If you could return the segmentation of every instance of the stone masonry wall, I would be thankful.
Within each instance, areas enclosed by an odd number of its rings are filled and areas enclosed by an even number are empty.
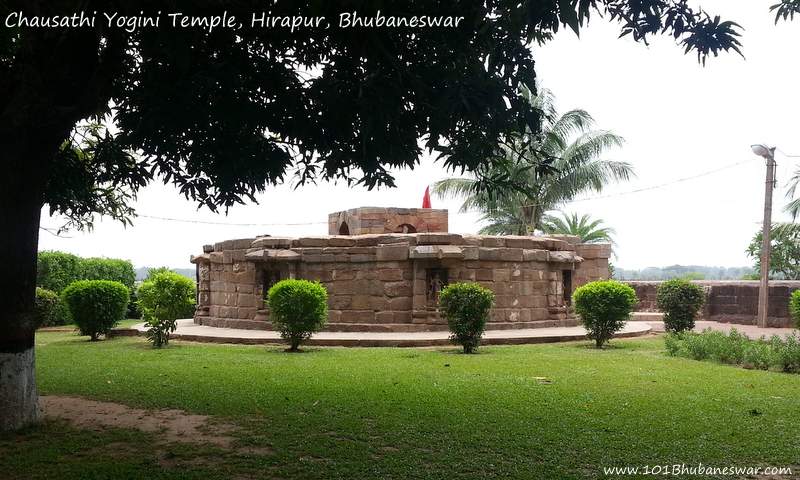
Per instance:
[[[264,291],[271,284],[283,278],[302,278],[321,281],[329,292],[329,330],[390,331],[442,330],[446,328],[436,309],[435,289],[447,283],[458,281],[476,281],[495,292],[496,304],[491,313],[490,328],[520,328],[574,324],[567,305],[570,292],[564,292],[564,280],[583,260],[575,251],[582,247],[561,239],[528,237],[463,236],[445,233],[338,236],[297,238],[265,237],[231,240],[204,247],[204,254],[191,258],[198,266],[199,301],[195,321],[200,324],[244,328],[270,328],[268,311],[264,304]],[[594,264],[573,277],[579,281],[597,272],[598,266]],[[601,255],[590,261],[608,261]],[[590,248],[585,253],[596,252]]]
[[[351,235],[374,234],[439,232],[448,232],[448,211],[443,209],[399,208],[366,207],[362,207],[344,211],[336,212],[329,214],[328,235]]]
[[[758,308],[758,301],[759,281],[730,281],[693,281],[704,288],[706,301],[700,316],[704,319],[729,323],[755,324]],[[769,293],[768,325],[778,327],[790,327],[794,325],[788,311],[788,305],[791,294],[794,290],[800,289],[800,281],[771,281]],[[639,302],[635,311],[646,312],[656,312],[656,293],[661,281],[626,281],[635,289]]]

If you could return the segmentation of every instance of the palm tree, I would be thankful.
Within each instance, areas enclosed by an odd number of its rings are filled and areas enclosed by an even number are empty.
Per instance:
[[[489,178],[502,177],[520,188],[503,190],[481,188],[481,182],[475,178],[449,178],[438,181],[433,186],[433,193],[442,198],[465,198],[460,211],[478,211],[483,213],[482,221],[488,223],[479,232],[485,234],[509,234],[526,235],[542,229],[545,212],[555,210],[578,195],[592,191],[599,192],[611,181],[627,180],[635,174],[629,163],[598,159],[608,149],[622,146],[624,139],[608,131],[594,130],[594,119],[584,110],[572,110],[560,116],[555,111],[553,93],[543,88],[537,96],[524,89],[521,94],[540,114],[540,127],[538,135],[528,131],[517,134],[514,144],[502,146],[498,158],[489,163],[482,175]],[[549,169],[540,168],[549,161]]]
[[[795,193],[800,183],[800,168],[794,172],[787,185],[788,189],[786,195],[787,198],[792,199],[784,208],[785,211],[791,214],[793,221],[796,220],[800,212],[800,198],[794,199]]]
[[[561,217],[546,215],[543,221],[543,232],[549,234],[557,234],[574,235],[580,238],[581,243],[614,243],[613,236],[615,233],[614,229],[603,225],[603,219],[597,219],[593,220],[587,213],[579,217],[576,213],[570,215],[565,213],[561,212]]]

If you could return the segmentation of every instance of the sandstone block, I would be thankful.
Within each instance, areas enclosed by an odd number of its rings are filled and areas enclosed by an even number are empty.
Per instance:
[[[237,309],[237,318],[242,319],[254,319],[257,312],[257,308],[253,307],[241,307]]]
[[[389,300],[388,305],[389,310],[412,310],[412,299],[409,297],[396,297],[398,298],[393,298]]]
[[[505,247],[506,245],[504,237],[500,236],[481,236],[481,246],[491,248],[498,248]]]
[[[410,297],[412,294],[412,287],[410,282],[404,281],[397,282],[386,282],[383,284],[384,288],[384,292],[386,296],[391,297],[402,297],[406,296]]]
[[[394,312],[384,311],[379,311],[374,313],[375,323],[395,323],[395,317]]]
[[[331,247],[352,247],[356,245],[356,241],[354,237],[350,236],[331,236],[328,241],[328,245]]]
[[[409,258],[409,246],[405,244],[398,244],[396,245],[382,245],[376,249],[376,259],[379,261],[401,261]]]
[[[254,240],[251,244],[251,248],[272,249],[286,249],[290,247],[293,239],[286,237],[259,237]]]
[[[363,310],[341,310],[341,321],[351,323],[370,323],[374,322],[375,316],[375,312],[371,311]]]
[[[356,294],[351,297],[351,303],[350,308],[354,310],[372,310],[372,297],[368,295],[360,294]]]
[[[349,295],[343,295],[337,294],[329,296],[329,308],[339,310],[344,310],[351,309],[352,301],[352,297]]]
[[[417,245],[456,245],[460,243],[462,239],[462,235],[440,232],[434,232],[430,233],[417,233]]]
[[[254,294],[240,293],[237,297],[236,304],[240,307],[257,307],[260,302],[259,301]]]
[[[450,258],[459,259],[463,258],[463,252],[461,247],[453,245],[419,245],[415,247],[412,247],[409,252],[409,257],[416,259],[439,259]]]
[[[548,256],[548,251],[543,249],[523,249],[523,261],[547,262],[549,257]]]
[[[493,281],[494,277],[494,271],[491,269],[479,269],[475,271],[475,278],[479,281]]]
[[[462,250],[464,260],[479,260],[479,248],[476,246],[462,246],[461,248]]]
[[[505,246],[512,248],[518,248],[529,249],[538,248],[541,243],[547,243],[545,242],[539,242],[536,237],[526,236],[504,236]]]
[[[388,268],[384,269],[378,270],[378,280],[383,281],[396,281],[403,280],[404,276],[404,270],[399,268]]]
[[[511,277],[511,271],[508,269],[493,269],[493,280],[496,282],[505,282],[510,281]]]
[[[329,237],[325,236],[326,237],[303,237],[292,240],[291,246],[292,248],[299,247],[325,247],[329,245]]]

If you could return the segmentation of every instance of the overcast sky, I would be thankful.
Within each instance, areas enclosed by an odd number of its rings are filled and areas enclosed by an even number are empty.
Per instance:
[[[759,227],[763,206],[765,163],[750,152],[750,143],[769,143],[787,154],[800,155],[800,139],[796,118],[800,108],[800,21],[775,26],[768,7],[773,1],[717,0],[699,2],[705,9],[744,26],[744,60],[733,52],[711,60],[702,68],[693,55],[686,55],[668,38],[656,38],[649,47],[618,36],[618,27],[596,17],[578,39],[571,31],[560,32],[554,41],[534,49],[540,84],[554,91],[560,111],[582,107],[594,116],[600,128],[611,130],[627,139],[624,148],[607,154],[608,158],[630,162],[638,174],[634,180],[607,188],[600,196],[593,193],[564,206],[564,210],[601,218],[616,230],[618,266],[624,268],[686,264],[737,266],[752,264],[743,251]],[[259,205],[235,206],[227,216],[196,209],[195,204],[180,197],[172,186],[152,185],[141,192],[135,207],[141,216],[127,229],[109,220],[99,221],[91,233],[68,232],[63,239],[41,231],[39,249],[58,249],[86,256],[104,256],[130,259],[137,266],[189,267],[188,258],[206,243],[261,234],[298,236],[327,234],[327,213],[360,206],[420,207],[424,186],[448,175],[441,166],[424,157],[418,170],[396,172],[397,188],[372,191],[327,183],[294,190],[288,185],[274,188],[259,198]],[[788,219],[783,212],[785,185],[800,159],[777,154],[778,180],[773,218],[778,221]],[[450,208],[450,230],[459,233],[475,233],[478,215],[458,213],[459,202],[433,199],[434,208]],[[255,226],[214,225],[160,220],[145,217],[152,216],[207,222],[259,224]],[[42,226],[57,227],[62,223],[43,211]],[[677,183],[672,182],[714,171],[719,171]],[[637,193],[625,193],[644,188],[651,188]]]

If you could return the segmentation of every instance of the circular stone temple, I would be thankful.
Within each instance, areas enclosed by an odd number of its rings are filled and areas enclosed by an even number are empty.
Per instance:
[[[450,282],[476,282],[495,292],[495,303],[486,329],[501,329],[573,326],[578,323],[569,309],[573,289],[590,281],[608,278],[608,261],[611,250],[609,244],[582,244],[573,236],[501,236],[448,234],[447,210],[363,207],[329,214],[329,236],[292,238],[267,236],[229,240],[203,247],[203,254],[190,257],[197,270],[197,304],[194,323],[208,326],[251,329],[270,329],[269,312],[265,305],[266,294],[270,287],[282,279],[299,278],[320,281],[328,290],[329,316],[326,331],[405,332],[447,330],[446,321],[439,316],[437,309],[439,291]]]

